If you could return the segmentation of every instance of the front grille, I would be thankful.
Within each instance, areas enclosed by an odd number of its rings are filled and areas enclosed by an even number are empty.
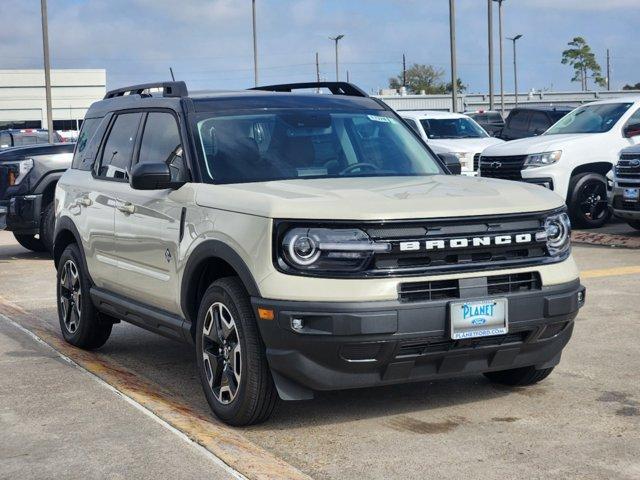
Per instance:
[[[467,296],[464,290],[473,290],[473,296],[486,295],[496,295],[511,294],[541,289],[541,278],[537,272],[524,272],[524,273],[497,275],[485,277],[475,278],[472,284],[467,285],[464,279],[439,280],[419,282],[409,282],[401,283],[398,288],[399,300],[403,302],[430,301],[439,300],[458,299]],[[484,290],[479,294],[479,288]]]
[[[640,180],[640,155],[628,155],[622,155],[615,168],[615,173],[617,178],[623,180]]]
[[[478,171],[478,170],[480,163],[480,158],[481,154],[480,153],[476,153],[473,158],[473,167],[474,171]]]
[[[522,180],[521,172],[527,155],[519,155],[517,156],[480,156],[480,174],[482,177],[495,178],[510,180]]]
[[[539,274],[536,272],[527,272],[523,273],[501,275],[488,277],[488,295],[509,294],[516,293],[525,291],[538,290],[541,288],[541,280]]]
[[[377,342],[379,343],[362,343],[346,344],[341,347],[340,352],[340,356],[347,361],[371,361],[376,359],[382,350],[384,344]]]
[[[614,197],[613,208],[618,210],[635,211],[640,211],[640,202],[625,201],[622,196],[619,195]]]
[[[530,332],[528,331],[522,331],[503,335],[471,339],[457,340],[452,340],[428,339],[405,342],[400,345],[396,358],[427,355],[432,354],[444,353],[456,350],[470,349],[484,347],[499,346],[507,344],[519,343],[523,343],[526,339]]]

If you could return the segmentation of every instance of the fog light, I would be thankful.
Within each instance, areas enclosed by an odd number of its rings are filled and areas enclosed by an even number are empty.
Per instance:
[[[577,295],[577,298],[579,303],[583,303],[585,298],[585,292],[583,291],[579,291]]]
[[[292,318],[291,321],[291,328],[296,331],[302,331],[304,327],[304,323],[302,319],[300,318]]]

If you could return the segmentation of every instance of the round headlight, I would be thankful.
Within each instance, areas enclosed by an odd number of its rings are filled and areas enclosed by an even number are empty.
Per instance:
[[[569,218],[566,213],[561,213],[559,214],[550,216],[545,221],[544,229],[547,235],[547,246],[551,254],[555,254],[560,253],[569,247],[571,227]]]
[[[308,266],[315,262],[319,257],[321,252],[318,247],[318,242],[309,236],[301,234],[297,234],[292,236],[288,241],[288,249],[289,257],[296,263],[302,266]]]

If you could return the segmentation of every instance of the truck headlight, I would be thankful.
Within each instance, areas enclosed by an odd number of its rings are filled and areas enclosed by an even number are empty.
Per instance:
[[[550,165],[556,163],[561,157],[562,151],[558,150],[556,151],[546,152],[528,155],[525,160],[524,167],[529,168],[540,167]]]
[[[287,231],[282,238],[279,248],[279,260],[280,266],[286,269],[290,268],[301,271],[314,272],[342,272],[359,271],[366,267],[369,261],[376,252],[388,252],[392,246],[388,243],[375,243],[363,230],[347,228],[343,229],[293,227]]]
[[[547,248],[550,255],[555,256],[564,253],[570,249],[571,226],[569,217],[566,212],[549,215],[545,220],[544,227],[546,235]]]
[[[454,154],[465,168],[470,166],[470,162],[473,162],[473,153],[467,152],[453,152],[453,156]]]
[[[23,159],[25,160],[6,162],[2,165],[8,169],[8,185],[11,186],[20,184],[25,177],[30,172],[34,165],[33,159]]]

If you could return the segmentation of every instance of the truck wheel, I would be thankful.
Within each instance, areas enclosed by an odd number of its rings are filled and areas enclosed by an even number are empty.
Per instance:
[[[39,238],[45,249],[51,253],[53,252],[53,239],[55,224],[54,206],[53,201],[46,205],[43,209],[41,220]]]
[[[628,221],[628,223],[631,227],[635,229],[640,230],[640,220],[635,220],[633,221]]]
[[[18,243],[23,247],[31,251],[36,252],[43,252],[47,250],[42,241],[33,234],[19,234],[14,232],[14,236]]]
[[[207,401],[215,414],[226,423],[236,426],[255,424],[266,420],[273,411],[278,397],[268,366],[264,347],[258,329],[248,294],[238,277],[226,277],[218,280],[211,284],[202,298],[197,319],[196,342],[197,364],[201,381]]]
[[[501,384],[513,386],[525,386],[537,383],[549,376],[555,367],[543,369],[537,369],[533,366],[526,367],[494,372],[485,372],[484,374],[490,381]]]
[[[611,211],[608,205],[607,198],[607,181],[604,176],[596,173],[585,172],[577,175],[571,179],[569,191],[570,193],[568,204],[572,222],[575,226],[588,229],[600,227],[607,223],[611,216]]]
[[[105,344],[111,333],[113,323],[96,311],[89,294],[90,284],[87,274],[84,270],[80,252],[77,244],[71,244],[65,249],[60,258],[57,269],[57,299],[58,313],[61,330],[64,338],[67,342],[82,349],[91,350],[96,349]]]

